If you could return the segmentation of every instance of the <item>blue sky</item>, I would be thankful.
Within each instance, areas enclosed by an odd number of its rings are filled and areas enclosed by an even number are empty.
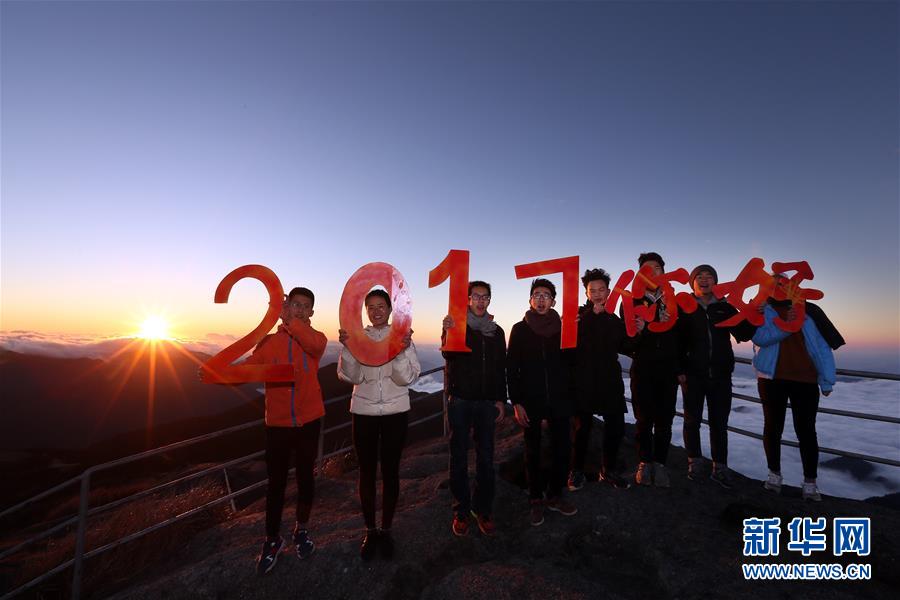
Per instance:
[[[125,332],[145,313],[165,312],[183,335],[243,334],[258,323],[266,297],[260,288],[242,283],[228,307],[212,305],[214,286],[232,268],[254,262],[272,267],[287,287],[304,283],[318,292],[317,320],[336,339],[337,306],[345,280],[363,263],[381,259],[398,266],[413,286],[414,327],[422,341],[435,339],[446,304],[446,288],[427,290],[427,274],[452,247],[472,250],[471,275],[495,283],[493,311],[506,327],[522,317],[529,283],[514,280],[514,264],[580,254],[582,267],[602,266],[617,276],[645,250],[660,251],[671,268],[710,262],[729,280],[749,258],[810,261],[826,308],[853,344],[900,346],[900,212],[898,200],[898,3],[894,2],[590,2],[554,3],[74,2],[4,2],[0,5],[2,254],[0,329],[109,334]]]

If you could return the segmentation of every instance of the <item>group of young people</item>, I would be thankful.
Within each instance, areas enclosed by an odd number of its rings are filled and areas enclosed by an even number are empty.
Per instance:
[[[611,276],[602,269],[587,270],[582,278],[586,300],[579,310],[577,347],[561,350],[561,318],[555,310],[556,288],[548,279],[535,279],[530,286],[528,310],[507,336],[488,311],[492,287],[484,281],[469,282],[466,321],[466,352],[443,352],[450,434],[450,486],[454,501],[451,531],[464,537],[473,522],[484,535],[493,535],[495,482],[494,440],[496,425],[504,419],[508,399],[517,424],[522,427],[532,526],[542,525],[546,509],[570,517],[578,512],[566,495],[585,486],[585,466],[595,414],[603,419],[599,480],[621,490],[632,485],[670,487],[667,463],[678,388],[682,389],[689,480],[708,478],[727,489],[735,485],[728,466],[727,430],[735,362],[730,339],[753,342],[755,367],[764,416],[764,444],[769,470],[765,489],[781,492],[780,444],[789,400],[803,464],[802,497],[816,502],[822,499],[816,484],[818,452],[815,424],[820,394],[830,395],[836,377],[832,351],[845,342],[822,310],[808,302],[802,328],[793,334],[776,326],[776,316],[789,322],[799,318],[789,301],[770,300],[761,308],[765,320],[759,328],[745,321],[731,327],[716,327],[738,311],[712,293],[718,277],[714,267],[704,263],[691,271],[689,283],[699,308],[690,313],[666,304],[662,289],[648,289],[643,297],[628,300],[653,309],[653,321],[677,320],[676,326],[657,332],[636,316],[636,336],[627,335],[623,317],[606,311]],[[257,563],[260,575],[271,570],[285,545],[279,529],[291,454],[296,454],[297,505],[293,544],[301,560],[315,551],[308,527],[314,488],[313,470],[324,407],[316,374],[327,339],[310,325],[315,297],[307,288],[294,288],[288,296],[278,331],[264,338],[249,359],[250,363],[293,363],[296,377],[293,382],[266,384],[266,459],[268,475],[266,538]],[[348,331],[338,331],[343,346],[338,363],[337,377],[354,385],[350,406],[353,443],[359,463],[359,497],[366,529],[359,551],[363,560],[393,557],[392,523],[399,496],[399,464],[405,440],[410,406],[408,386],[418,378],[420,366],[410,332],[403,340],[403,351],[381,366],[362,365],[347,347]],[[633,475],[625,476],[618,464],[627,406],[619,355],[631,357],[630,379],[638,463]],[[374,289],[365,297],[365,309],[371,324],[363,332],[374,341],[384,339],[390,331],[391,298],[384,290]],[[711,470],[701,455],[700,427],[705,403],[709,414]],[[664,274],[665,262],[657,252],[641,253],[638,266],[648,265],[655,275]],[[551,468],[545,481],[540,455],[544,421],[550,438]],[[382,478],[382,527],[376,522],[376,471],[380,461]],[[474,440],[476,471],[473,486],[468,473],[469,442]],[[449,315],[443,319],[443,335],[456,324]]]

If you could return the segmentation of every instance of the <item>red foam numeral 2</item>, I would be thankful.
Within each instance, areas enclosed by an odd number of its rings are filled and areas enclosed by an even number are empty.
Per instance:
[[[223,383],[230,384],[260,381],[294,381],[293,366],[288,364],[270,365],[233,365],[232,363],[259,343],[277,322],[283,307],[283,288],[278,278],[273,271],[263,265],[245,265],[230,272],[218,285],[214,298],[215,303],[227,303],[232,288],[240,280],[246,278],[256,279],[263,283],[269,294],[268,309],[263,319],[255,329],[208,360],[201,368],[201,380],[206,383]]]
[[[579,261],[579,256],[567,257],[514,266],[517,279],[529,278],[558,273],[563,273],[563,302],[561,344],[561,349],[574,348],[577,343],[577,323],[576,319],[578,307]]]
[[[340,303],[340,325],[349,335],[346,346],[360,363],[371,366],[379,366],[388,362],[403,350],[403,339],[410,332],[412,322],[411,299],[407,283],[402,274],[390,264],[382,262],[373,262],[360,267],[350,278],[345,285]],[[390,335],[384,339],[377,342],[369,338],[364,331],[361,319],[361,309],[366,295],[376,285],[384,286],[391,298],[392,310]]]
[[[447,255],[439,265],[429,272],[429,288],[438,286],[449,278],[449,302],[448,313],[454,322],[454,327],[448,330],[445,342],[440,349],[443,351],[472,352],[465,342],[470,252],[466,250],[454,250],[449,251]]]

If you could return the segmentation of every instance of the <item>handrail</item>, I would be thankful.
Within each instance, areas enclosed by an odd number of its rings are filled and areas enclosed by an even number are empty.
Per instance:
[[[200,511],[267,484],[268,478],[198,507],[98,548],[84,552],[84,541],[86,521],[88,517],[181,483],[204,476],[216,471],[260,457],[265,451],[260,451],[222,463],[153,487],[88,510],[88,495],[90,476],[97,472],[219,437],[263,424],[265,419],[256,420],[110,461],[87,468],[81,474],[15,505],[0,513],[0,517],[10,514],[33,502],[44,498],[76,482],[81,482],[81,499],[78,514],[0,553],[0,560],[35,542],[76,523],[78,527],[75,557],[4,595],[1,600],[12,597],[72,566],[75,570],[72,594],[76,598],[80,595],[81,563],[86,559],[143,536],[162,527],[179,521]],[[318,461],[347,451],[351,446],[323,455],[322,442],[325,433],[336,428],[320,431]],[[412,422],[409,426],[418,425],[443,415],[443,410]],[[324,404],[332,404],[348,399],[350,393],[327,400]],[[434,392],[412,399],[415,403],[431,398],[443,392]],[[420,377],[442,371],[442,366],[420,373]]]
[[[836,374],[840,375],[873,379],[880,379],[896,381],[900,381],[900,374],[883,372],[854,370],[838,368],[836,370]],[[736,362],[752,366],[752,359],[749,358],[736,356],[735,359]]]

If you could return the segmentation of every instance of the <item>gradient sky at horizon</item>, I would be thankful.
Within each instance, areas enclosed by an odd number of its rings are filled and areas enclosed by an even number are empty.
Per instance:
[[[211,303],[219,279],[237,266],[256,262],[273,268],[286,288],[305,284],[317,292],[316,324],[335,340],[339,297],[347,278],[366,261],[389,261],[404,273],[412,289],[416,339],[434,342],[446,309],[447,287],[427,289],[427,273],[454,247],[472,251],[471,275],[494,283],[493,311],[505,328],[520,319],[527,305],[528,282],[514,279],[514,264],[580,254],[582,268],[603,266],[615,277],[646,250],[659,251],[671,268],[709,262],[729,281],[749,258],[810,261],[827,310],[852,345],[884,347],[895,353],[900,345],[900,208],[898,204],[898,4],[822,2],[325,3],[307,2],[10,2],[0,3],[0,120],[0,217],[0,329],[108,335],[133,332],[146,314],[165,313],[178,335],[245,334],[261,319],[267,297],[259,284],[240,283],[226,306]]]

